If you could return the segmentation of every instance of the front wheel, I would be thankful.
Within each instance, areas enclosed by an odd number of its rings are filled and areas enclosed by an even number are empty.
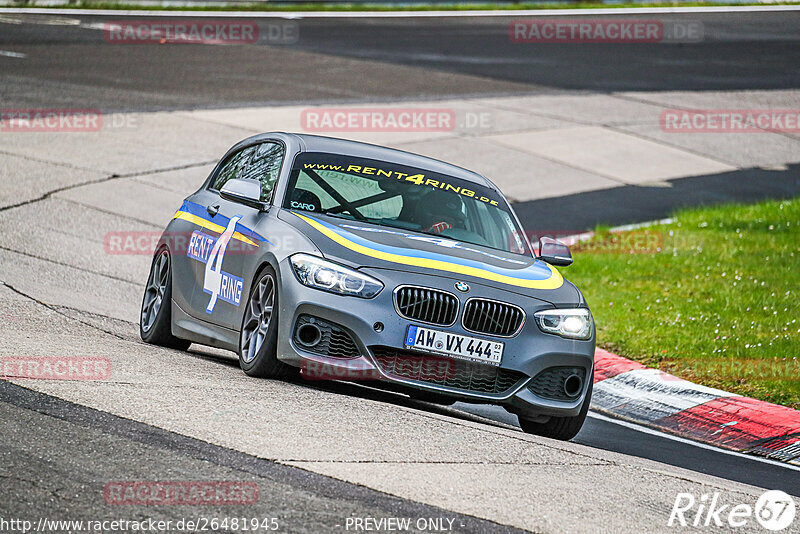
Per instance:
[[[259,274],[251,290],[243,318],[240,336],[239,362],[242,369],[249,376],[265,378],[290,378],[296,369],[277,359],[278,313],[278,301],[277,278],[274,271],[270,266],[266,266]]]
[[[140,316],[140,338],[147,343],[183,350],[187,350],[191,342],[173,336],[171,330],[171,309],[172,277],[170,255],[167,248],[163,248],[154,256],[143,299]]]
[[[525,419],[521,416],[517,416],[520,426],[524,432],[560,440],[568,441],[576,436],[582,427],[586,418],[590,404],[593,387],[593,373],[589,378],[589,384],[585,399],[577,416],[569,417],[551,417],[546,423],[540,423]]]

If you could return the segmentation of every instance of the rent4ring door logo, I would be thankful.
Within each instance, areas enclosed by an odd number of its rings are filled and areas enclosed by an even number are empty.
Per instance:
[[[222,270],[223,261],[230,241],[235,231],[236,224],[242,218],[239,216],[231,218],[224,232],[217,238],[199,231],[194,231],[191,236],[187,250],[187,256],[193,259],[205,264],[203,291],[211,295],[205,311],[209,314],[213,312],[218,300],[222,300],[238,307],[240,303],[243,287],[243,279]]]

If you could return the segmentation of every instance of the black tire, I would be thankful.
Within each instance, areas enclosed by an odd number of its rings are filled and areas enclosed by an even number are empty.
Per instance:
[[[577,416],[569,417],[551,417],[550,420],[544,423],[539,423],[528,420],[518,415],[518,419],[520,426],[524,432],[560,440],[567,441],[575,437],[582,427],[586,418],[590,404],[593,387],[593,375],[590,375],[590,381],[585,399]]]
[[[168,249],[163,247],[154,255],[140,311],[140,338],[147,343],[186,351],[192,342],[172,336],[171,328],[171,304],[172,282],[171,259]]]
[[[291,378],[298,372],[295,368],[277,359],[278,317],[278,300],[277,277],[272,266],[264,266],[255,278],[244,310],[239,343],[239,365],[246,374],[253,377],[283,379]]]

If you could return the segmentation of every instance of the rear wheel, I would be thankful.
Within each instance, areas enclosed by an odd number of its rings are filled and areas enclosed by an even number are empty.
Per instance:
[[[523,431],[528,433],[565,441],[569,440],[575,437],[582,427],[586,418],[590,404],[593,387],[593,376],[590,374],[590,381],[585,399],[577,416],[569,417],[551,417],[546,423],[540,423],[532,421],[518,415],[519,424]]]
[[[275,272],[271,267],[267,266],[259,273],[253,286],[244,313],[240,336],[239,362],[243,371],[250,376],[265,378],[290,378],[295,372],[295,368],[277,359],[278,315],[278,302],[277,279]]]
[[[170,255],[167,248],[163,248],[154,256],[143,299],[140,316],[140,338],[147,343],[183,350],[187,349],[191,342],[173,336],[171,330],[171,305],[172,281]]]

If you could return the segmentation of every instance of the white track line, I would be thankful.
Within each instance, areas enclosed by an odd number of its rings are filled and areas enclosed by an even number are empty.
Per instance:
[[[168,17],[199,18],[211,17],[216,18],[283,18],[287,19],[308,18],[424,18],[505,17],[575,16],[596,15],[631,15],[654,14],[769,12],[800,11],[800,5],[758,5],[752,6],[661,7],[576,9],[505,10],[445,11],[373,11],[353,12],[319,11],[276,12],[228,11],[222,12],[210,11],[128,10],[37,8],[0,8],[0,13],[59,15]]]
[[[644,433],[664,438],[705,449],[724,454],[768,464],[773,466],[786,468],[791,470],[800,471],[800,466],[771,460],[759,456],[751,455],[725,449],[704,443],[684,438],[626,421],[606,416],[593,411],[589,411],[588,416],[596,419],[618,425]]]
[[[20,59],[28,57],[27,56],[27,54],[8,51],[0,50],[0,56],[15,58],[20,58]]]

